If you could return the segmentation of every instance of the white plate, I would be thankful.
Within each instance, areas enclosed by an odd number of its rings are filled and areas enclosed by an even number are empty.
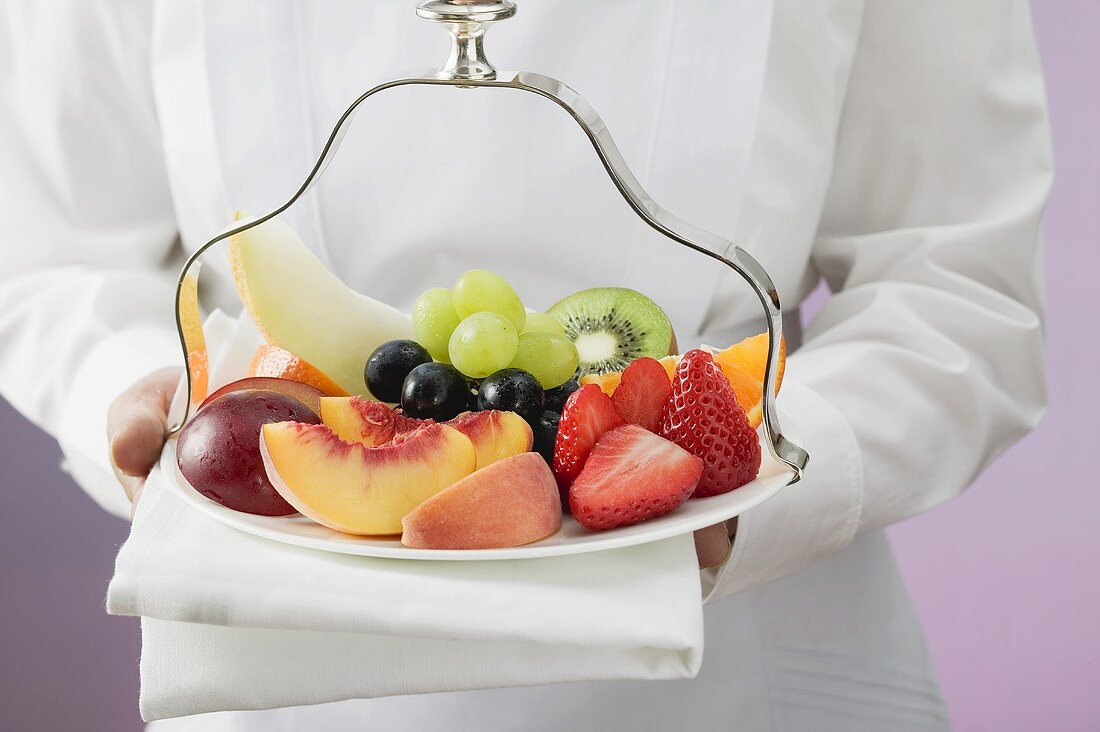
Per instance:
[[[334,531],[300,515],[285,517],[256,516],[231,510],[201,495],[184,479],[177,466],[175,458],[175,440],[171,440],[163,452],[161,466],[168,486],[201,512],[224,524],[260,537],[293,545],[337,553],[385,558],[428,560],[504,560],[555,556],[593,552],[652,542],[687,533],[737,516],[771,497],[787,484],[793,473],[775,461],[763,447],[763,460],[760,473],[754,481],[731,492],[713,497],[691,499],[670,514],[633,525],[600,532],[589,532],[568,515],[564,519],[562,529],[555,535],[534,543],[518,547],[476,550],[432,550],[408,548],[402,545],[399,539],[355,536]],[[783,417],[784,432],[797,443],[798,435],[788,416]]]

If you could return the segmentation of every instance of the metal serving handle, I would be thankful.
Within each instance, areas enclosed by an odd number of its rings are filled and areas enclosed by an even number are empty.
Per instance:
[[[169,436],[181,430],[191,409],[192,377],[179,300],[189,271],[207,250],[217,243],[256,226],[284,212],[312,187],[334,155],[356,110],[367,99],[385,90],[403,86],[430,86],[510,89],[533,93],[552,101],[568,113],[587,135],[610,178],[634,212],[650,226],[672,240],[726,265],[747,281],[757,295],[767,315],[769,342],[762,397],[762,415],[766,440],[770,453],[794,472],[789,484],[799,481],[810,457],[806,451],[783,435],[774,397],[783,324],[779,297],[771,278],[757,261],[737,245],[687,222],[658,205],[633,175],[599,115],[576,91],[557,79],[530,72],[500,74],[486,58],[483,39],[489,25],[514,16],[517,7],[509,0],[427,0],[416,7],[418,16],[443,24],[451,36],[451,51],[446,63],[439,69],[413,73],[381,83],[362,94],[341,115],[307,178],[289,200],[269,213],[240,222],[207,242],[190,256],[180,274],[176,296],[176,324],[185,358],[187,397],[183,417],[169,429]]]

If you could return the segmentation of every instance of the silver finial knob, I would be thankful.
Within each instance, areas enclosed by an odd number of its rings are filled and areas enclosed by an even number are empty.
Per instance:
[[[492,80],[496,78],[496,70],[485,55],[483,39],[488,26],[496,22],[512,17],[516,11],[516,5],[509,0],[425,0],[416,7],[418,16],[444,25],[452,39],[450,55],[446,63],[436,74],[440,79],[463,80]]]

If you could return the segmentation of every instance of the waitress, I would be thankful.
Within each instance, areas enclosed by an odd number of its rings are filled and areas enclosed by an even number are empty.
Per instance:
[[[528,2],[490,39],[494,61],[571,80],[601,112],[642,184],[670,210],[743,246],[769,270],[789,311],[789,345],[798,346],[798,305],[824,278],[831,293],[788,363],[782,403],[814,459],[802,483],[743,515],[736,526],[714,527],[697,536],[707,606],[705,663],[693,681],[590,683],[352,701],[311,707],[208,715],[153,723],[154,730],[805,730],[941,730],[949,726],[921,634],[881,529],[960,494],[989,461],[1038,423],[1044,409],[1040,216],[1052,179],[1046,107],[1026,3],[997,0],[866,3],[858,0],[681,2],[658,0]],[[179,361],[168,303],[181,259],[226,224],[235,208],[268,211],[296,189],[337,115],[354,96],[386,76],[439,58],[440,32],[414,16],[412,0],[146,3],[8,0],[0,20],[0,392],[59,440],[74,478],[107,509],[125,516],[162,444],[167,401],[179,372],[150,370]],[[384,94],[360,113],[332,169],[289,220],[329,266],[359,290],[407,309],[418,291],[473,266],[500,271],[537,307],[582,286],[625,285],[652,294],[669,312],[683,346],[730,343],[761,328],[751,292],[703,258],[640,232],[571,122],[543,101],[521,95],[420,89]],[[233,302],[228,271],[215,257],[208,272],[218,303]],[[105,468],[108,449],[123,488]]]

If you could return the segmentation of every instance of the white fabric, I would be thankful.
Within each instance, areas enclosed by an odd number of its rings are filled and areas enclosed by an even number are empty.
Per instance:
[[[891,3],[777,1],[769,19],[767,4],[640,0],[524,2],[516,19],[490,33],[498,64],[542,70],[573,82],[604,115],[642,181],[670,208],[737,241],[763,262],[790,307],[825,277],[834,293],[791,360],[785,399],[804,399],[808,419],[833,428],[806,439],[816,450],[804,485],[742,517],[731,563],[703,577],[715,598],[739,593],[709,607],[707,659],[696,682],[662,686],[662,702],[714,721],[723,710],[744,729],[895,729],[880,716],[915,708],[924,726],[943,726],[934,692],[906,702],[845,679],[905,678],[921,689],[935,688],[912,616],[877,529],[947,500],[1040,418],[1043,410],[1041,212],[1052,168],[1044,94],[1025,4],[994,1]],[[263,211],[289,194],[342,104],[388,72],[438,58],[440,32],[413,18],[407,0],[226,3],[142,3],[23,2],[0,6],[0,334],[0,392],[51,434],[67,431],[66,454],[96,459],[104,415],[74,392],[136,376],[149,365],[124,356],[169,335],[173,234],[191,251],[237,207]],[[732,278],[702,276],[687,253],[656,251],[593,168],[595,160],[555,110],[457,93],[422,101],[398,95],[359,117],[349,141],[372,165],[335,167],[293,221],[311,245],[355,286],[398,305],[470,265],[502,269],[538,307],[576,286],[617,281],[669,287],[650,293],[672,310],[688,347],[695,332],[718,344],[759,312],[753,298]],[[596,718],[601,684],[415,697],[315,710],[314,728],[340,724],[342,714],[433,725],[480,704],[499,730],[509,728],[506,709],[523,708],[530,729],[575,699],[577,719]],[[613,697],[620,712],[650,713],[654,686],[623,684]],[[473,209],[452,193],[456,170],[477,191],[493,191],[501,204]],[[273,715],[203,717],[208,729],[271,728]],[[454,128],[487,130],[475,164],[454,142]],[[212,303],[228,299],[224,261],[205,271]],[[181,635],[148,621],[144,640],[178,650]],[[76,476],[89,490],[110,485],[85,463]],[[798,667],[821,683],[792,698]],[[716,67],[730,87],[693,85]],[[274,638],[252,635],[259,660]],[[575,213],[585,226],[564,229],[560,220]]]
[[[703,653],[703,623],[693,541],[687,536],[593,556],[559,557],[525,561],[444,563],[346,557],[278,544],[234,530],[197,513],[164,487],[159,472],[150,479],[130,536],[120,552],[108,596],[108,612],[179,623],[176,633],[187,642],[165,647],[146,637],[142,661],[142,717],[156,719],[215,710],[309,704],[351,698],[612,678],[660,679],[694,677]],[[295,638],[340,637],[340,642],[270,650],[266,668],[225,646],[248,645],[254,631],[289,631]]]

